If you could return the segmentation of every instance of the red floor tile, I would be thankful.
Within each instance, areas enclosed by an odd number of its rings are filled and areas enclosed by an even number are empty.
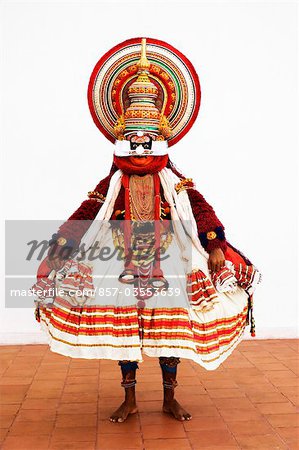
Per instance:
[[[67,385],[75,385],[79,384],[86,383],[96,384],[98,381],[98,375],[90,376],[85,376],[81,375],[83,376],[68,376],[65,381]]]
[[[60,403],[93,403],[97,401],[97,399],[98,393],[92,392],[82,394],[81,392],[76,392],[78,393],[63,393],[60,399]]]
[[[254,409],[244,409],[246,410],[235,408],[231,408],[233,409],[226,409],[220,410],[221,415],[227,423],[238,420],[239,421],[259,420],[263,419],[261,414],[258,410]]]
[[[238,389],[238,385],[236,383],[233,379],[221,379],[221,378],[217,380],[203,380],[202,384],[207,390],[214,389]]]
[[[299,427],[282,427],[277,430],[277,431],[281,438],[293,449],[294,449],[299,447]]]
[[[90,442],[85,442],[87,441],[81,442],[71,442],[73,441],[67,442],[63,441],[61,442],[51,442],[49,449],[52,450],[93,450],[96,448],[95,443],[94,441]]]
[[[67,442],[71,439],[75,442],[96,442],[96,434],[97,430],[96,426],[72,426],[70,427],[55,427],[52,434],[51,442]]]
[[[183,406],[189,405],[190,406],[192,405],[193,408],[199,406],[213,406],[213,402],[211,398],[208,394],[204,395],[191,395],[187,396],[182,393],[178,389],[177,393],[177,397],[180,402],[183,403]]]
[[[298,412],[298,408],[297,408],[290,402],[281,402],[277,403],[261,403],[256,405],[257,409],[261,412],[266,415],[269,414],[279,414],[290,413],[294,413]]]
[[[22,409],[35,410],[56,410],[58,406],[58,400],[56,399],[49,399],[45,400],[41,399],[25,399],[23,403],[22,404]]]
[[[192,415],[192,421],[178,422],[171,416],[162,412],[162,389],[160,368],[156,359],[146,357],[139,367],[136,390],[139,412],[129,417],[125,423],[111,423],[108,418],[123,400],[123,390],[120,385],[121,375],[116,361],[102,360],[103,361],[66,358],[51,352],[46,345],[12,346],[0,346],[0,450],[84,450],[127,449],[152,450],[167,449],[174,450],[219,449],[223,450],[248,449],[256,450],[278,449],[299,450],[298,381],[298,340],[261,340],[257,341],[243,341],[224,364],[215,371],[207,371],[192,361],[182,360],[178,370],[178,386],[175,396]]]
[[[284,403],[287,399],[286,396],[279,392],[256,392],[250,393],[252,392],[247,392],[247,396],[251,401],[251,402],[255,404],[262,403],[276,403],[280,402]]]
[[[54,421],[56,417],[57,412],[56,409],[44,409],[40,410],[36,409],[29,410],[31,409],[21,409],[18,413],[16,417],[16,422],[21,421],[26,421],[33,422],[43,420],[44,422],[49,421]]]
[[[211,398],[225,398],[227,399],[239,397],[245,397],[245,394],[239,389],[208,389],[208,393]]]
[[[288,446],[284,443],[280,437],[273,434],[268,434],[264,435],[239,436],[236,438],[242,450],[282,450],[288,450]]]
[[[0,380],[0,384],[1,386],[6,385],[24,385],[29,386],[32,382],[32,377],[20,377],[2,376]]]
[[[150,391],[151,390],[143,391],[137,390],[138,399],[141,401],[159,401],[161,402],[163,398],[163,393],[161,387],[160,390],[156,390]]]
[[[63,403],[58,406],[57,411],[58,414],[93,414],[97,412],[97,403],[93,402],[94,403],[89,403],[81,402],[79,403]]]
[[[132,449],[137,449],[139,450],[143,448],[142,443],[142,439],[139,433],[123,434],[103,434],[98,435],[97,445],[96,449],[103,450],[109,450]]]
[[[49,448],[50,439],[49,435],[45,436],[8,436],[5,440],[2,446],[1,450],[38,450],[45,450]]]
[[[209,417],[194,418],[194,416],[191,421],[186,421],[182,424],[187,432],[191,431],[208,430],[215,430],[215,433],[222,429],[227,429],[227,426],[225,422],[222,417],[211,417],[207,416]]]
[[[0,415],[0,428],[9,428],[12,424],[16,417],[15,415]]]
[[[38,435],[51,435],[52,431],[54,427],[54,421],[49,421],[40,420],[35,422],[27,421],[15,421],[10,429],[10,436],[24,436],[29,435],[33,436]]]
[[[245,397],[241,397],[239,398],[217,398],[213,399],[214,401],[215,406],[220,410],[234,409],[245,410],[254,410],[255,408],[254,404],[247,398]]]
[[[1,416],[6,415],[17,414],[21,406],[21,404],[16,403],[14,404],[0,404],[0,414]]]
[[[144,444],[144,449],[147,450],[191,450],[192,448],[190,443],[188,439],[177,438],[175,439],[145,439]]]
[[[70,367],[68,373],[69,376],[98,376],[99,372],[99,369],[95,368],[74,368]],[[118,380],[119,378],[119,373],[118,375]]]
[[[144,439],[157,439],[182,438],[186,438],[186,433],[182,423],[181,423],[174,420],[166,426],[159,424],[146,425],[142,425],[142,432]]]
[[[217,448],[222,449],[226,446],[231,446],[237,448],[236,440],[231,433],[227,430],[217,430],[216,432],[213,430],[202,430],[195,432],[188,432],[187,435],[193,449],[199,449],[207,447]]]
[[[61,397],[62,393],[62,389],[29,389],[26,398],[29,399],[58,399]]]
[[[115,423],[111,422],[108,420],[99,420],[98,425],[98,431],[101,435],[101,433],[108,434],[113,434],[136,433],[140,433],[141,429],[140,421],[139,420],[138,414],[132,414],[134,415],[130,415],[126,421],[122,423]]]
[[[173,423],[173,418],[168,414],[164,414],[159,411],[160,412],[157,412],[139,413],[139,418],[141,425],[141,426],[146,425],[152,425],[154,424],[166,426]]]
[[[2,443],[8,434],[9,430],[9,428],[0,428],[0,443]]]
[[[229,430],[236,436],[243,436],[260,435],[270,434],[274,431],[271,426],[266,419],[262,418],[258,420],[238,421],[237,416],[235,421],[229,421],[228,426]]]
[[[58,414],[57,418],[56,419],[56,425],[55,423],[56,428],[69,428],[78,426],[79,427],[88,426],[92,427],[96,427],[97,421],[97,414],[89,414],[85,413],[87,414]]]
[[[299,427],[299,418],[298,414],[273,414],[265,416],[269,422],[273,427]]]

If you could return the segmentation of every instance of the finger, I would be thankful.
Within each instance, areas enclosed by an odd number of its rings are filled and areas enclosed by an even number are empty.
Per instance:
[[[211,270],[212,270],[211,264],[211,260],[209,258],[208,261],[208,269]]]
[[[61,269],[63,267],[64,263],[62,260],[58,265],[57,263],[57,268],[56,269],[57,271]]]
[[[61,267],[61,261],[60,260],[56,260],[54,264],[54,268],[55,270],[59,270]]]
[[[54,265],[52,261],[50,261],[47,263],[48,267],[52,270],[55,269]]]

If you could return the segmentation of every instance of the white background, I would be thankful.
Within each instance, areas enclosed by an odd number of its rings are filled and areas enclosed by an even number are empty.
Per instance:
[[[131,3],[71,2],[2,2],[2,122],[4,157],[3,183],[6,219],[67,219],[109,170],[112,160],[113,147],[96,128],[89,113],[86,97],[87,86],[92,69],[102,54],[121,41],[136,36],[148,36],[168,42],[185,54],[193,63],[199,74],[202,90],[202,103],[198,119],[189,134],[171,150],[171,158],[187,176],[195,179],[198,189],[214,207],[225,226],[228,240],[247,255],[263,271],[263,283],[255,295],[255,314],[258,337],[297,337],[296,236],[297,222],[296,177],[296,141],[297,51],[296,44],[297,16],[295,3],[250,2],[160,3],[153,1]],[[42,342],[44,338],[30,309],[7,309],[1,308],[1,342]]]

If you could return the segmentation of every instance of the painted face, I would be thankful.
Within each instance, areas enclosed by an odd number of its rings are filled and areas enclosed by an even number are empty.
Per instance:
[[[135,134],[130,136],[129,141],[130,139],[130,148],[133,153],[129,158],[131,164],[136,167],[143,167],[145,168],[151,164],[154,158],[151,154],[152,140],[154,139],[148,134],[140,131]]]
[[[160,171],[167,165],[168,159],[168,155],[158,156],[147,156],[139,157],[135,156],[123,157],[119,157],[114,155],[114,161],[115,165],[125,173],[130,174],[140,174],[155,173]]]
[[[139,136],[135,135],[130,138],[130,149],[138,154],[145,153],[150,153],[147,151],[151,150],[152,144],[152,137],[151,137],[147,135]]]
[[[155,140],[155,136],[140,131],[126,139],[130,140],[130,148],[133,153],[131,156],[123,157],[114,156],[114,162],[118,168],[122,170],[125,173],[136,174],[153,173],[157,172],[161,170],[166,166],[168,159],[168,155],[158,156],[152,156],[151,153],[152,142]]]

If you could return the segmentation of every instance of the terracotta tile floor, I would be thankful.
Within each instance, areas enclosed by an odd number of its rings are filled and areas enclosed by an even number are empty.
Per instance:
[[[177,397],[193,415],[192,421],[180,423],[160,412],[162,399],[160,370],[156,359],[146,358],[139,371],[137,388],[139,413],[132,416],[123,424],[113,424],[108,421],[108,416],[121,402],[123,393],[120,383],[119,367],[116,362],[107,361],[72,359],[50,352],[46,345],[0,346],[1,370],[0,396],[1,418],[1,449],[5,450],[114,449],[120,450],[133,449],[159,450],[212,449],[230,450],[237,449],[299,449],[298,390],[298,340],[250,340],[243,341],[223,365],[215,371],[208,371],[184,359],[179,367]]]

